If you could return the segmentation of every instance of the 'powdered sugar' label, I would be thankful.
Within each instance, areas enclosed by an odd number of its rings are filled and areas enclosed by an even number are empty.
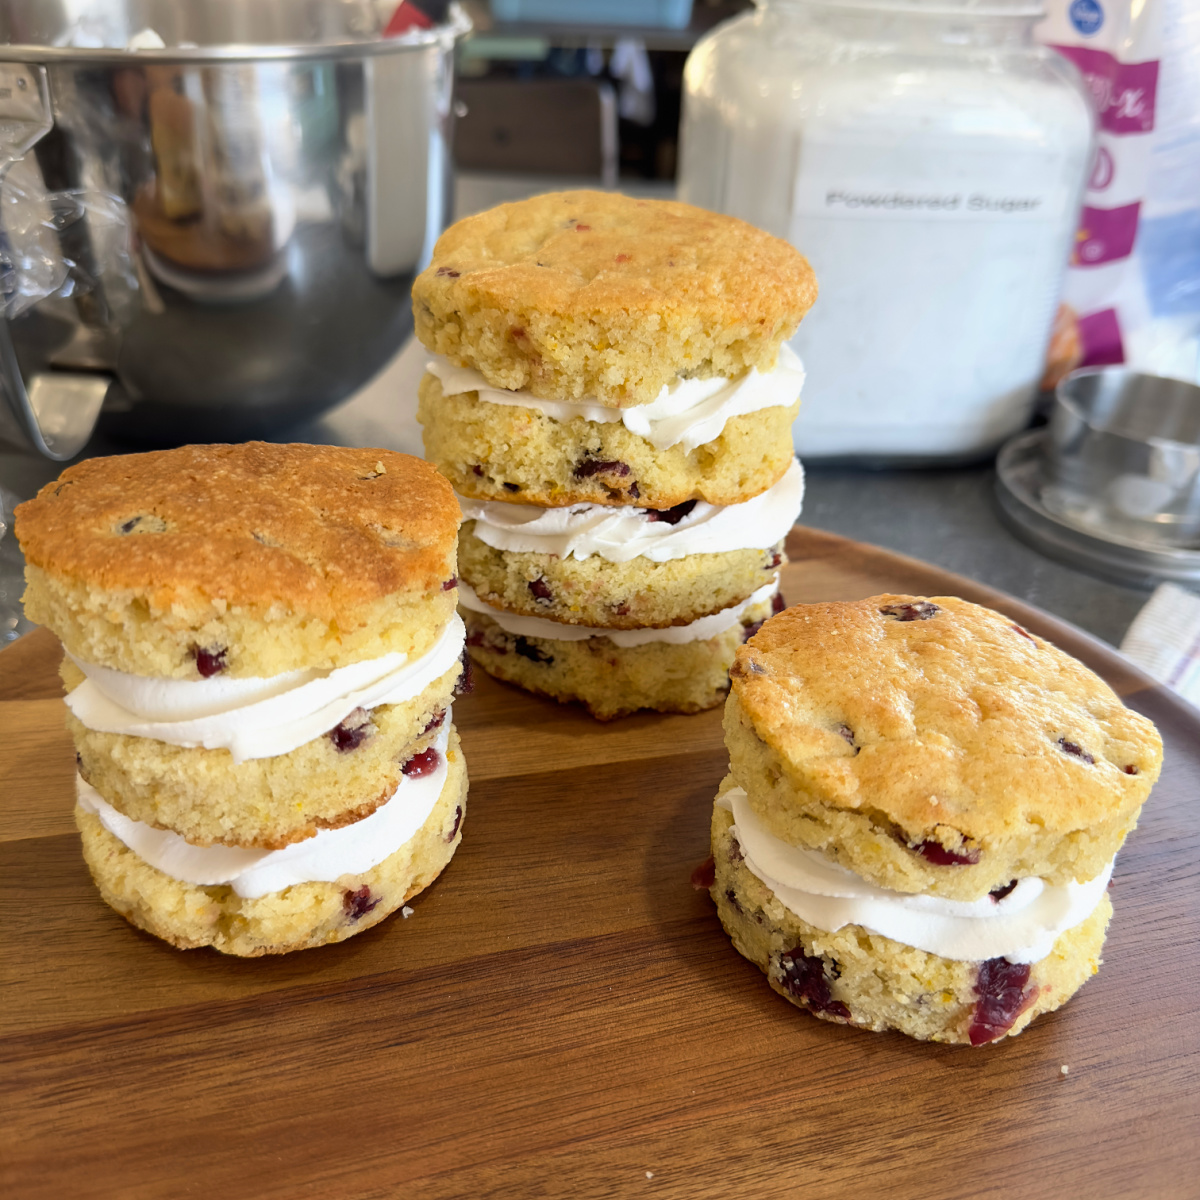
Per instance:
[[[944,184],[914,185],[910,179],[902,183],[891,180],[832,175],[816,171],[802,171],[795,184],[793,213],[811,217],[831,217],[870,220],[880,218],[929,221],[967,221],[1012,223],[1058,221],[1063,217],[1068,201],[1067,188],[1051,186],[1008,186],[994,183],[964,184],[952,180]]]

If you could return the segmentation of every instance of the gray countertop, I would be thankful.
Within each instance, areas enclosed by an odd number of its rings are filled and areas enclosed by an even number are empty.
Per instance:
[[[953,571],[1023,599],[1116,645],[1150,593],[1106,582],[1052,560],[1019,540],[1000,520],[993,496],[994,472],[990,466],[953,469],[870,471],[809,465],[803,523],[883,547]]]

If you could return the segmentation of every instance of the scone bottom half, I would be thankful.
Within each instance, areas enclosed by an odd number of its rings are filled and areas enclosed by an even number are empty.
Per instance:
[[[1097,969],[1112,907],[1102,881],[1161,768],[1161,742],[1151,722],[1130,711],[1092,671],[1002,615],[955,598],[884,595],[853,603],[799,606],[770,619],[736,654],[725,721],[732,768],[713,811],[712,858],[700,875],[737,950],[764,971],[774,991],[823,1019],[875,1030],[893,1029],[922,1040],[983,1045],[1020,1032],[1038,1015],[1060,1007]],[[893,893],[997,904],[1031,876],[1049,886],[1089,885],[1091,896],[1071,927],[1044,926],[1054,945],[1034,961],[944,958],[851,923],[830,932],[801,920],[748,865],[725,793],[735,786],[769,835]]]
[[[714,808],[712,835],[713,857],[703,868],[718,915],[735,948],[766,975],[770,987],[792,1004],[821,1019],[877,1032],[895,1030],[918,1040],[981,1046],[1018,1034],[1038,1016],[1061,1007],[1100,968],[1100,955],[1112,909],[1106,892],[1087,919],[1059,936],[1049,954],[1034,963],[1010,962],[1001,956],[978,962],[955,961],[904,944],[852,923],[830,933],[797,918],[746,865],[727,810]]]
[[[468,777],[456,730],[451,725],[446,753],[446,776],[436,801],[421,827],[391,854],[367,869],[329,881],[302,882],[252,898],[240,897],[230,885],[203,885],[181,881],[154,867],[114,836],[93,813],[78,805],[74,815],[83,840],[84,857],[104,901],[131,924],[183,950],[208,947],[237,958],[275,955],[339,942],[369,929],[397,911],[432,884],[449,863],[461,841],[467,801]]]

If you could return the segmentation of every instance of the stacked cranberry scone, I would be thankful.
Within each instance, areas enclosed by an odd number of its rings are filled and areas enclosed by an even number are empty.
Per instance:
[[[453,483],[463,509],[460,600],[472,655],[490,674],[561,701],[580,700],[602,720],[644,708],[690,713],[718,705],[728,689],[727,670],[742,639],[776,607],[784,538],[800,511],[804,478],[790,441],[804,370],[784,343],[815,299],[816,283],[806,261],[789,245],[739,221],[682,205],[593,192],[557,193],[506,205],[460,222],[439,239],[431,265],[414,284],[415,331],[433,355],[419,393],[426,454]]]
[[[1126,708],[1106,684],[1076,660],[997,613],[955,598],[882,595],[860,602],[796,606],[771,619],[737,654],[724,721],[731,771],[721,786],[712,817],[713,899],[736,948],[765,972],[774,991],[822,1018],[874,1030],[895,1029],[924,1040],[985,1044],[1019,1032],[1037,1015],[1058,1008],[1096,971],[1112,907],[1106,890],[1116,855],[1160,771],[1162,746],[1152,722]]]
[[[76,816],[86,860],[105,900],[129,921],[182,948],[208,946],[236,955],[278,953],[340,940],[374,925],[435,879],[459,844],[468,779],[449,709],[463,670],[464,630],[455,610],[457,507],[450,486],[421,460],[385,451],[250,444],[191,448],[83,461],[16,510],[16,531],[27,560],[26,612],[60,637],[66,652],[62,669],[79,770]]]

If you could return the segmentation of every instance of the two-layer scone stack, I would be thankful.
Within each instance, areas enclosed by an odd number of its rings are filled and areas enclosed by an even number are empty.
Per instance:
[[[804,481],[790,441],[804,370],[784,343],[815,299],[816,283],[806,260],[787,244],[737,220],[679,204],[576,191],[509,204],[457,223],[438,241],[430,267],[414,283],[415,332],[435,357],[419,389],[427,457],[452,481],[463,507],[460,599],[472,655],[490,674],[563,701],[581,700],[596,717],[609,718],[643,708],[693,713],[722,700],[735,648],[776,605],[784,539],[799,513]]]
[[[924,1040],[984,1044],[1021,1031],[1036,1015],[1058,1008],[1096,971],[1112,907],[1106,889],[1117,853],[1161,769],[1162,744],[1150,720],[1125,708],[1109,687],[1080,663],[996,612],[953,598],[885,595],[858,602],[797,606],[773,618],[737,653],[724,721],[731,765],[714,807],[712,897],[737,949],[766,973],[772,989],[819,1017],[874,1030],[895,1029]]]
[[[77,818],[87,862],[104,899],[131,922],[182,948],[209,945],[237,956],[275,953],[337,941],[376,924],[433,881],[452,856],[461,836],[468,778],[449,710],[463,667],[464,630],[455,610],[457,505],[449,485],[421,460],[385,451],[251,444],[195,447],[82,462],[17,510],[16,530],[27,560],[26,612],[59,636],[67,652],[62,668],[79,770]]]

